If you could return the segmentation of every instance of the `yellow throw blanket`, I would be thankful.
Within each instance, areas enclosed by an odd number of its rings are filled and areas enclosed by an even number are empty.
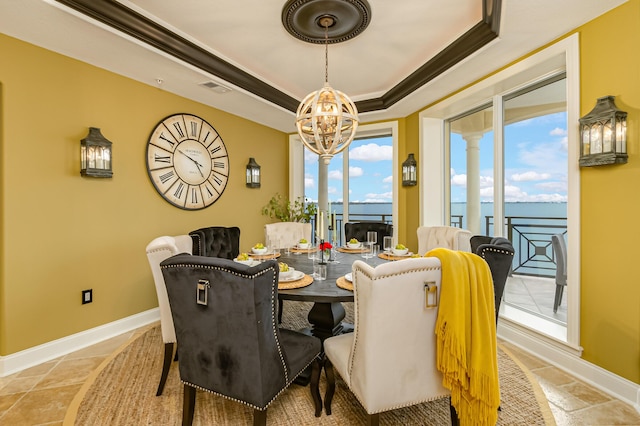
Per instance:
[[[428,252],[424,257],[438,257],[442,265],[442,282],[438,316],[436,324],[437,346],[437,369],[443,373],[443,385],[451,391],[451,402],[458,414],[461,425],[496,425],[500,396],[497,361],[497,348],[494,293],[491,273],[485,261],[475,254],[441,248],[437,248]]]

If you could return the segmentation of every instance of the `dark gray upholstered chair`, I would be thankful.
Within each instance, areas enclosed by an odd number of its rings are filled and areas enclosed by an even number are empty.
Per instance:
[[[193,241],[193,255],[213,257],[218,257],[228,259],[233,259],[237,257],[239,253],[240,237],[240,229],[237,227],[226,227],[217,226],[198,229],[189,233]]]
[[[279,394],[288,387],[303,370],[312,364],[311,392],[315,407],[315,415],[320,417],[322,406],[318,386],[320,370],[321,343],[318,338],[278,327],[275,316],[277,309],[278,264],[274,259],[251,267],[227,259],[180,254],[163,261],[161,267],[167,289],[178,345],[180,379],[184,386],[183,425],[190,425],[193,419],[196,389],[208,391],[247,405],[254,409],[254,424],[266,424],[266,410]]]
[[[565,239],[563,234],[556,234],[551,237],[552,246],[554,254],[556,266],[556,276],[555,274],[556,287],[553,310],[554,314],[556,312],[562,301],[563,291],[567,284],[567,252]]]
[[[480,236],[479,235],[471,237],[471,245],[473,252],[483,258],[487,263],[491,272],[494,290],[496,317],[496,323],[498,319],[498,315],[507,279],[511,271],[514,254],[514,249],[511,243],[508,239],[501,237],[496,237]]]
[[[367,231],[377,231],[377,245],[382,246],[384,236],[393,236],[393,225],[382,222],[365,222],[348,222],[344,224],[345,236],[345,242],[347,242],[353,238],[355,238],[359,241],[367,241]]]

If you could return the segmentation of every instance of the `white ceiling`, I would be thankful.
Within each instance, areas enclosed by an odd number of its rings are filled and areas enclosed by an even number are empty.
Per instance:
[[[154,86],[286,132],[295,132],[295,114],[163,53],[52,0],[0,0],[0,32]],[[292,37],[282,25],[281,14],[285,0],[119,0],[122,4],[159,23],[192,42],[299,101],[310,92],[318,89],[324,84],[324,46],[306,43]],[[351,40],[329,46],[329,82],[335,89],[345,92],[355,101],[377,98],[389,90],[482,19],[482,0],[404,0],[400,1],[368,0],[372,11],[371,23],[363,33]],[[416,111],[457,89],[530,52],[626,1],[622,0],[502,0],[500,37],[387,109],[361,114],[361,122],[403,117]],[[221,94],[202,86],[206,80],[231,87],[231,91]]]

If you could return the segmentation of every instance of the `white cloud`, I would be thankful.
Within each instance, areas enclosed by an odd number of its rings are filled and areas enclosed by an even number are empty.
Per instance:
[[[393,183],[393,176],[389,176],[383,179],[383,183]]]
[[[535,185],[536,188],[548,192],[560,192],[567,193],[568,189],[567,182],[561,182],[555,181],[557,182],[547,182],[539,183]]]
[[[517,186],[507,185],[505,188],[505,201],[508,202],[567,202],[567,196],[555,193],[551,194],[546,193],[540,194],[534,194],[530,195]]]
[[[480,176],[480,187],[482,188],[493,187],[494,180],[492,176]]]
[[[550,173],[540,173],[533,171],[528,171],[523,173],[515,173],[511,175],[511,179],[517,182],[532,181],[536,181],[545,180],[550,178]]]
[[[349,169],[349,177],[359,177],[363,175],[364,173],[363,169],[359,167],[350,166]]]
[[[452,175],[451,180],[451,185],[453,186],[457,186],[466,187],[466,184],[467,178],[466,174],[460,174],[456,175]]]
[[[565,136],[567,135],[567,131],[568,130],[557,127],[550,131],[550,135],[555,136]]]
[[[389,145],[378,145],[374,143],[371,143],[350,149],[349,158],[353,160],[357,160],[369,162],[392,160],[393,154],[393,148]]]
[[[313,175],[309,174],[305,174],[305,177],[304,182],[305,188],[311,188],[315,187],[315,179]]]
[[[308,149],[305,149],[304,152],[304,161],[307,163],[313,162],[316,163],[318,162],[318,158],[319,156]]]
[[[328,188],[328,193],[330,194],[334,194],[338,192],[336,188],[331,186],[329,187]]]
[[[335,180],[342,180],[343,178],[343,176],[342,171],[338,170],[332,170],[328,172],[328,179]]]
[[[392,199],[392,192],[388,192],[384,193],[379,193],[381,194],[373,193],[367,193],[365,197],[366,197],[365,201],[363,202],[387,202]]]

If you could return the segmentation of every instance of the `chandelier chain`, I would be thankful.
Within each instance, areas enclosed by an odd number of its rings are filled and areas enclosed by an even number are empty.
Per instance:
[[[328,83],[328,25],[325,21],[325,26],[324,24],[325,30],[325,83],[329,84]]]

